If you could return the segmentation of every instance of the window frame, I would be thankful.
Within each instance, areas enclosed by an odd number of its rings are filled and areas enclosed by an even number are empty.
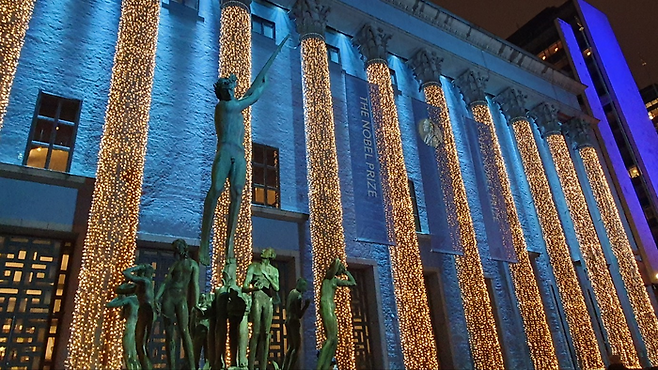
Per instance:
[[[257,143],[252,143],[252,157],[251,161],[252,167],[252,184],[251,188],[252,196],[252,204],[258,205],[271,208],[281,209],[281,191],[280,180],[281,176],[280,167],[280,153],[279,148]],[[263,184],[259,183],[257,184],[254,180],[254,172],[257,167],[263,168]],[[276,178],[276,187],[273,187],[267,184],[267,173],[270,171],[274,171]],[[263,203],[256,201],[256,187],[263,189],[264,193]],[[266,155],[270,150],[274,153],[274,165],[272,166],[267,164]],[[255,162],[255,154],[257,150],[262,151],[264,162],[260,163]],[[270,204],[268,201],[268,190],[274,190],[275,197],[274,204]]]
[[[269,20],[252,14],[251,17],[251,32],[256,33],[264,37],[272,40],[276,40],[276,26],[275,22]],[[265,34],[265,27],[266,25],[271,27],[272,31],[272,38]],[[254,27],[255,23],[259,25],[259,31]]]
[[[23,161],[22,165],[34,168],[39,168],[54,171],[68,173],[71,167],[79,123],[83,100],[59,95],[39,89],[25,151],[23,157]],[[31,149],[34,144],[48,150],[45,162],[43,167],[28,166],[28,162]],[[66,167],[64,171],[54,170],[49,168],[52,156],[53,149],[64,150],[68,152]],[[39,141],[34,139],[34,134],[40,119],[52,123],[52,131],[48,142]],[[43,116],[39,114],[44,95],[48,95],[57,99],[57,104],[55,117]],[[70,147],[55,144],[57,127],[61,124],[72,127]],[[77,111],[74,112],[74,121],[72,122],[67,120],[61,119],[62,103],[65,101],[76,102],[78,105]]]
[[[328,62],[336,64],[341,65],[342,63],[340,52],[340,48],[327,44],[326,43]],[[332,51],[337,57],[337,61],[333,61],[331,57],[332,55]]]

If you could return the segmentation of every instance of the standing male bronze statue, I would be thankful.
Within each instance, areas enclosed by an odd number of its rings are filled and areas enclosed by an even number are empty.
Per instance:
[[[141,368],[137,353],[135,336],[138,319],[138,312],[140,304],[138,299],[135,294],[136,290],[136,285],[131,282],[127,282],[118,286],[114,291],[119,295],[105,305],[106,307],[113,308],[122,307],[121,317],[126,319],[124,333],[122,338],[123,358],[126,370],[141,370]]]
[[[193,342],[190,335],[189,323],[191,308],[198,306],[199,292],[199,267],[196,261],[188,256],[188,247],[185,241],[177,238],[172,244],[177,259],[170,268],[164,282],[159,288],[155,298],[157,312],[162,314],[165,328],[167,360],[168,369],[177,369],[175,351],[176,341],[175,330],[178,330],[179,336],[182,340],[185,354],[185,369],[195,369]]]
[[[326,339],[322,347],[320,352],[316,369],[319,370],[331,370],[332,367],[331,362],[335,354],[338,343],[338,324],[335,312],[336,307],[335,300],[335,295],[337,288],[342,286],[351,287],[356,286],[356,282],[353,276],[347,270],[340,259],[336,258],[327,271],[321,287],[320,298],[320,313],[325,331]],[[340,275],[346,275],[348,279],[344,280],[338,277]]]
[[[244,292],[252,292],[252,299],[251,308],[249,316],[253,329],[249,344],[248,366],[250,370],[254,370],[256,358],[258,358],[259,366],[259,370],[266,370],[269,351],[269,343],[271,336],[270,332],[273,315],[273,298],[278,294],[279,288],[279,273],[276,267],[269,263],[277,256],[273,248],[266,248],[261,254],[261,262],[252,262],[248,267],[243,289]]]
[[[139,302],[138,317],[135,330],[136,348],[139,361],[142,370],[152,370],[152,364],[148,352],[148,343],[156,318],[154,304],[154,285],[153,278],[154,268],[149,264],[141,264],[129,268],[123,271],[125,278],[136,285],[136,296]]]
[[[245,132],[243,110],[255,103],[261,96],[267,84],[266,74],[289,36],[286,36],[268,60],[242,98],[235,98],[235,90],[237,79],[234,73],[226,78],[219,78],[214,85],[215,94],[219,100],[215,108],[214,118],[217,137],[217,149],[212,168],[211,179],[211,186],[205,199],[203,213],[199,261],[206,266],[210,263],[209,253],[210,235],[214,213],[218,199],[223,192],[225,183],[228,178],[230,185],[230,198],[227,222],[227,233],[225,241],[225,249],[227,257],[233,258],[234,238],[244,185],[246,180],[246,164],[244,142],[244,136]]]
[[[288,347],[281,370],[290,370],[294,368],[298,358],[301,345],[301,320],[310,304],[310,299],[303,300],[303,294],[307,289],[307,281],[301,277],[297,279],[295,290],[291,290],[288,296],[286,304],[286,317],[285,324],[288,336]]]

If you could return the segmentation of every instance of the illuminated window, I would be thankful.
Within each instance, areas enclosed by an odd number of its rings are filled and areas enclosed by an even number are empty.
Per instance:
[[[0,279],[0,323],[2,327],[0,334],[0,352],[3,369],[53,369],[58,355],[56,348],[58,342],[66,297],[69,258],[73,248],[73,243],[49,239],[4,235],[0,235],[0,269],[3,273]]]
[[[280,208],[279,168],[279,157],[278,149],[258,144],[253,144],[252,161],[252,186],[253,192],[252,199],[252,203],[272,207]]]
[[[422,230],[419,216],[415,186],[413,181],[409,179],[408,185],[409,183],[409,190],[413,208],[413,213],[415,225],[415,229],[417,232],[421,232]]]
[[[375,348],[373,348],[373,325],[370,325],[371,320],[376,321],[375,313],[371,303],[373,300],[374,285],[372,281],[372,269],[352,265],[348,269],[354,277],[357,285],[351,289],[351,304],[353,331],[353,340],[355,352],[356,369],[367,369],[380,368],[380,364],[377,363],[378,358],[375,357]]]
[[[264,36],[271,39],[275,39],[275,24],[272,22],[254,15],[251,16],[252,27],[252,31],[256,33]]]
[[[331,62],[338,64],[342,63],[341,62],[339,49],[330,45],[327,45],[328,59]]]
[[[632,178],[636,178],[640,176],[640,172],[637,166],[631,166],[628,170],[629,176]]]
[[[38,97],[30,134],[30,139],[26,148],[23,164],[27,166],[47,169],[64,172],[69,171],[76,136],[81,106],[81,100],[65,98],[40,91]]]

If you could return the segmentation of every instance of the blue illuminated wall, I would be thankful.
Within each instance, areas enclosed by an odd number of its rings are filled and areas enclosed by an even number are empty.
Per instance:
[[[594,56],[602,67],[601,69],[616,107],[620,112],[622,123],[633,148],[641,173],[645,177],[648,188],[653,205],[658,205],[658,134],[648,116],[647,112],[632,75],[621,50],[611,26],[604,14],[583,0],[578,0],[577,2],[587,34],[592,46]]]
[[[213,113],[216,100],[212,87],[218,72],[220,2],[201,0],[198,17],[171,6],[161,11],[139,226],[140,238],[150,240],[182,237],[194,242],[199,236],[203,199],[210,184],[210,170],[216,147]],[[121,2],[112,0],[63,0],[56,2],[38,1],[22,54],[0,140],[0,162],[21,165],[39,87],[62,96],[83,99],[83,103],[71,174],[94,177],[98,150],[107,101]],[[281,208],[301,220],[309,213],[300,52],[294,27],[284,9],[253,2],[252,13],[276,24],[276,41],[253,33],[253,70],[255,74],[286,34],[293,34],[269,72],[269,88],[252,110],[253,142],[279,148]],[[341,64],[329,63],[347,255],[350,265],[371,266],[377,316],[370,318],[381,336],[372,338],[374,347],[380,347],[383,367],[395,369],[404,368],[388,245],[356,242],[354,195],[348,127],[346,81],[347,74],[365,80],[364,63],[347,35],[329,31],[326,43],[340,49]],[[416,126],[412,106],[413,99],[425,100],[404,58],[391,56],[388,61],[398,80],[396,98],[407,174],[415,184],[422,229],[419,240],[424,269],[440,279],[442,302],[448,336],[436,339],[449,350],[453,367],[463,369],[473,366],[453,255],[431,252],[426,215],[428,207],[445,207],[441,204],[426,204],[416,138]],[[486,277],[491,279],[507,364],[512,368],[528,368],[531,363],[511,283],[507,264],[490,258],[484,211],[478,199],[483,188],[478,182],[472,154],[472,128],[465,125],[470,113],[450,77],[442,80],[452,121],[461,167]],[[470,63],[489,65],[493,72],[573,107],[575,96],[533,74],[477,48],[380,1],[345,1],[357,10],[367,12],[459,56]],[[490,104],[529,249],[540,254],[537,264],[549,319],[561,365],[569,368],[568,351],[560,330],[558,304],[549,297],[553,279],[531,198],[510,130],[495,104]],[[292,221],[278,216],[253,218],[255,249],[272,246],[298,258],[301,275],[312,281],[310,235],[307,221]],[[316,359],[314,316],[309,313],[304,320],[304,368],[313,368]],[[69,208],[62,214],[69,218]]]

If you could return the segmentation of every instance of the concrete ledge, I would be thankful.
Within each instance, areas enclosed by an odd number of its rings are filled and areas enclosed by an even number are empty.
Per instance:
[[[69,173],[55,171],[43,169],[4,163],[0,163],[0,177],[19,180],[34,182],[45,184],[79,189],[85,186],[86,181],[93,178],[69,174]]]

